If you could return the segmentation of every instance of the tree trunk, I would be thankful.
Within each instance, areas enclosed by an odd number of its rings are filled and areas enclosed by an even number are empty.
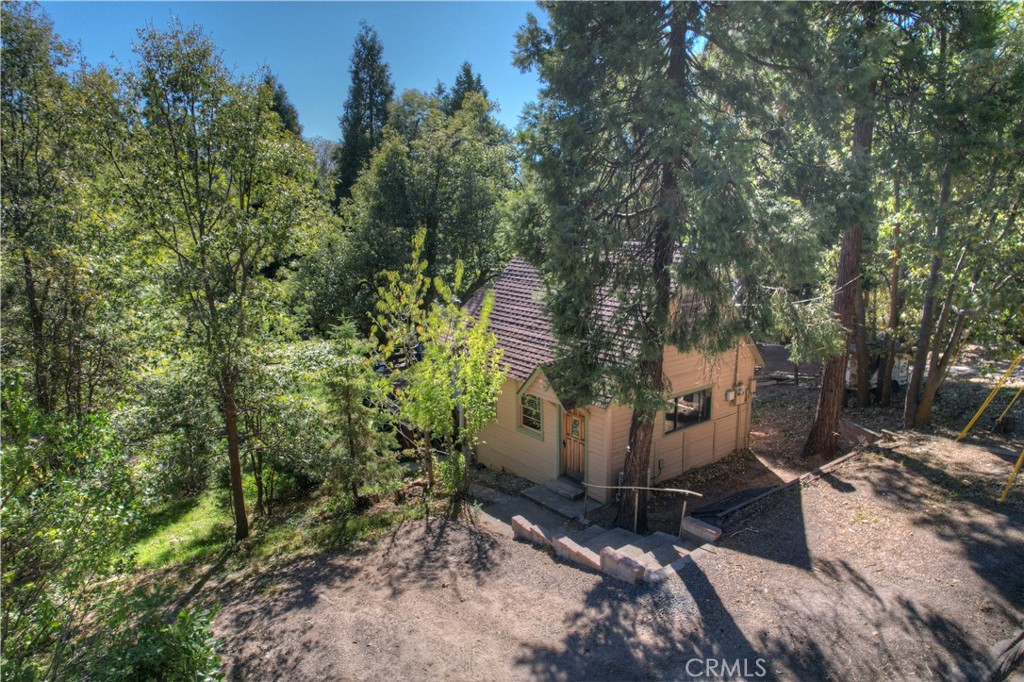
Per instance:
[[[663,367],[666,323],[669,312],[671,296],[671,271],[674,243],[670,222],[665,218],[660,218],[654,222],[651,244],[655,247],[651,264],[655,282],[652,310],[644,311],[648,318],[643,339],[639,340],[640,370],[637,382],[660,397],[664,389]],[[647,487],[649,482],[649,462],[657,411],[645,406],[634,405],[628,450],[624,470],[624,486]],[[682,14],[699,12],[699,6],[673,5],[670,10],[668,43],[669,55],[667,78],[680,98],[687,98],[689,90],[688,57],[686,43],[686,34],[690,19]],[[617,526],[643,533],[647,531],[647,491],[628,491],[623,491],[616,519]],[[676,158],[663,165],[657,203],[666,214],[685,215],[686,206],[677,186],[676,171],[682,169],[682,159]]]
[[[957,319],[941,359],[934,371],[930,372],[921,401],[915,414],[914,427],[923,427],[930,424],[932,407],[937,392],[946,378],[953,359],[957,357],[966,339],[964,332],[968,315],[960,314]],[[936,339],[936,343],[940,340]]]
[[[902,274],[901,250],[900,237],[901,226],[898,217],[893,227],[893,259],[890,286],[889,318],[888,320],[885,359],[879,379],[881,385],[880,404],[887,407],[891,404],[892,394],[892,382],[891,378],[896,360],[896,340],[898,333],[903,304],[903,293],[899,285]],[[900,179],[898,173],[894,179],[894,211],[898,215],[901,209],[900,186]]]
[[[856,382],[857,390],[857,402],[859,407],[869,407],[871,402],[870,379],[872,368],[867,347],[867,342],[865,314],[865,297],[859,279],[853,299],[855,318],[855,336],[857,364]]]
[[[257,457],[255,451],[250,457],[257,494],[256,507],[257,513],[265,515],[269,513],[268,504],[267,506],[264,490],[264,481],[262,471],[262,456]]]
[[[421,455],[424,461],[426,467],[428,479],[428,488],[433,488],[435,483],[434,468],[434,462],[432,448],[432,443],[430,434],[424,434],[423,437],[422,451]]]
[[[803,452],[805,458],[820,454],[831,456],[837,450],[839,419],[845,396],[845,375],[847,366],[850,335],[854,330],[855,314],[855,298],[861,292],[858,280],[861,274],[861,255],[864,231],[864,213],[853,218],[843,235],[837,270],[836,287],[832,308],[842,327],[848,332],[842,356],[829,359],[824,365],[817,409]],[[862,174],[860,191],[870,195],[870,170],[865,166],[870,162],[875,115],[876,79],[864,84],[854,107],[851,156],[858,174]],[[869,37],[877,23],[879,7],[872,4],[860,5]],[[871,202],[868,197],[864,202],[866,211]]]
[[[951,172],[947,165],[940,182],[940,191],[939,212],[934,233],[933,254],[923,299],[921,320],[917,338],[917,343],[904,408],[904,426],[910,428],[914,426],[920,402],[920,393],[929,352],[935,305],[935,296],[942,265],[942,249],[946,231],[947,211],[950,199],[951,185]]]
[[[860,276],[864,225],[858,222],[849,227],[844,234],[839,259],[833,309],[844,329],[849,330],[843,353],[839,356],[828,359],[824,365],[817,409],[803,452],[804,457],[812,457],[816,455],[832,455],[838,447],[838,430],[840,414],[845,400],[845,377],[848,359],[849,335],[854,325],[854,299],[860,293],[855,281]],[[869,110],[859,109],[854,121],[854,155],[868,154],[870,150],[873,122],[872,115]]]
[[[230,465],[230,473],[232,500],[235,523],[235,541],[243,540],[249,536],[249,527],[244,499],[240,452],[240,442],[238,428],[238,412],[235,397],[235,390],[236,382],[232,369],[225,365],[221,371],[222,406],[228,443],[228,453]]]

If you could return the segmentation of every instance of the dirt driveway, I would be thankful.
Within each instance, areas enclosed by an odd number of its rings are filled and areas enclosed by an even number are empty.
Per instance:
[[[360,551],[308,560],[272,573],[260,588],[223,584],[216,633],[227,638],[225,658],[230,679],[264,680],[387,679],[684,679],[705,673],[707,663],[688,663],[692,657],[748,661],[748,679],[755,679],[760,658],[769,679],[976,679],[988,663],[990,646],[1021,628],[1024,609],[1024,504],[1019,486],[1006,506],[993,503],[992,494],[1012,463],[979,448],[914,435],[892,452],[859,456],[823,479],[768,497],[726,522],[726,535],[709,558],[691,566],[671,588],[630,587],[558,562],[547,554],[461,521],[406,524],[391,536]]]

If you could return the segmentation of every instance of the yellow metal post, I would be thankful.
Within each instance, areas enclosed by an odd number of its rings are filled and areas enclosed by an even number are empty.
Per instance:
[[[1024,385],[1018,390],[1018,391],[1010,402],[1001,414],[997,420],[997,422],[1001,422],[1005,417],[1024,391]]]
[[[1024,449],[1022,449],[1021,453],[1017,460],[1005,487],[998,501],[1003,503],[1007,497],[1014,480],[1018,473],[1024,460]]]
[[[971,420],[958,436],[955,440],[958,442],[962,440],[973,427],[992,401],[1009,377],[1024,358],[1024,353],[1017,356],[1017,358],[1010,366]]]

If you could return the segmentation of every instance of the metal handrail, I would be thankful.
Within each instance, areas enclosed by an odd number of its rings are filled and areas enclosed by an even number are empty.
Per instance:
[[[658,488],[643,486],[603,486],[582,482],[581,485],[585,488],[590,488],[612,490],[634,490],[634,532],[637,532],[638,526],[638,499],[640,490],[644,490],[654,492],[666,492],[682,494],[684,498],[681,512],[679,532],[678,535],[682,539],[684,523],[688,502],[688,496],[693,495],[699,497],[704,497],[701,493],[684,489],[666,488]],[[585,520],[588,504],[587,495],[584,493],[584,507],[582,515]]]

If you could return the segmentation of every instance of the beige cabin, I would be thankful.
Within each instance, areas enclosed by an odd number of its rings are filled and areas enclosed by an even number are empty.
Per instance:
[[[495,299],[490,321],[511,371],[498,396],[497,419],[483,430],[477,452],[478,461],[489,467],[506,471],[541,484],[565,475],[582,483],[600,486],[616,486],[625,461],[632,409],[618,404],[565,407],[570,396],[557,396],[543,369],[553,360],[554,342],[540,296],[542,289],[540,274],[520,258],[514,259],[493,284]],[[664,372],[670,388],[663,411],[658,414],[652,446],[650,480],[655,483],[675,477],[685,471],[711,463],[748,446],[751,420],[751,406],[756,387],[754,376],[755,364],[764,364],[753,341],[744,338],[735,349],[709,358],[699,353],[681,353],[670,346],[665,349]],[[588,497],[606,502],[615,491],[587,488]],[[483,295],[478,295],[466,305],[474,313],[478,308]]]

